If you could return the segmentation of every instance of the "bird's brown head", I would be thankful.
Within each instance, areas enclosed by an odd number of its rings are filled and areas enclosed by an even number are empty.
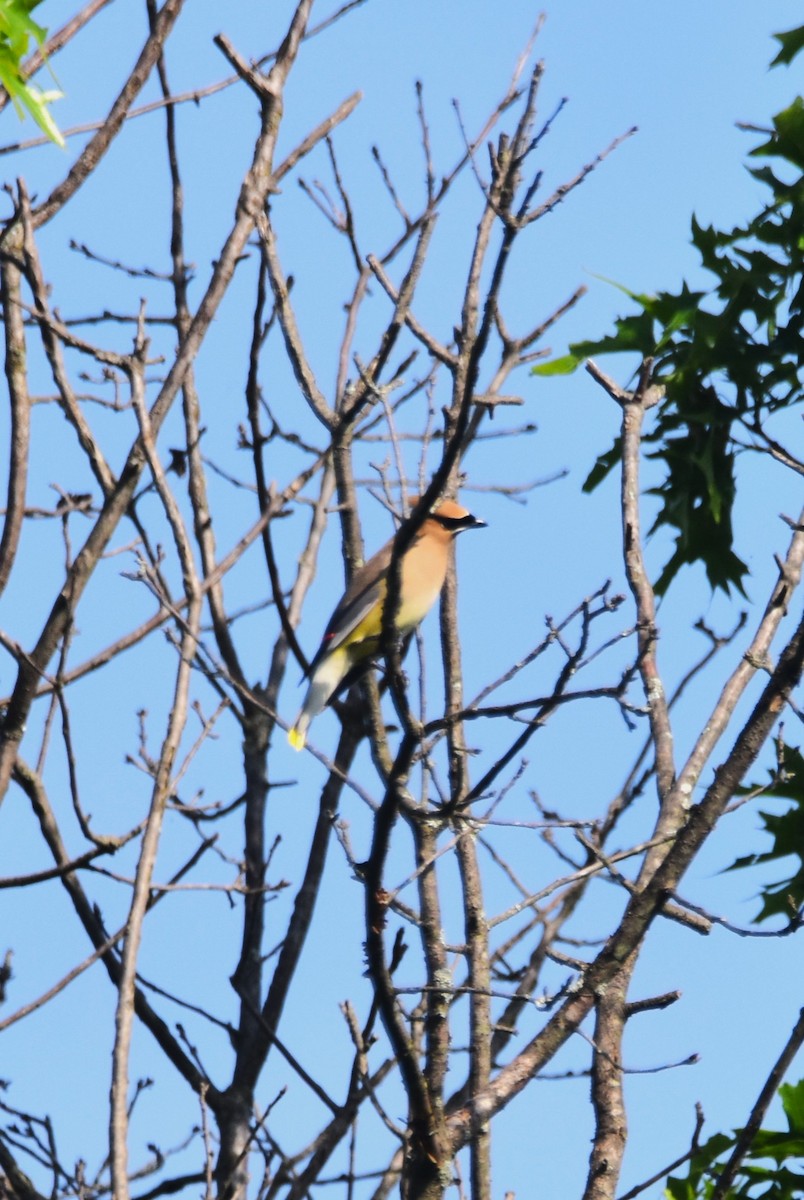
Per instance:
[[[446,500],[434,508],[427,520],[452,537],[465,530],[486,527],[486,522],[476,517],[464,507],[452,500]]]

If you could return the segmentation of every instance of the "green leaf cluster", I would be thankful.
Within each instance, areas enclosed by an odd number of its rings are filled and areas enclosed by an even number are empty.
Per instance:
[[[788,1127],[785,1131],[758,1130],[728,1192],[729,1200],[799,1200],[804,1193],[804,1079],[793,1085],[783,1084],[779,1091]],[[669,1177],[664,1193],[668,1200],[705,1200],[712,1195],[717,1180],[742,1131],[738,1129],[732,1138],[719,1133],[700,1146],[690,1159],[687,1177]]]
[[[62,96],[59,90],[44,91],[25,79],[21,67],[22,61],[27,55],[32,42],[40,47],[46,38],[46,30],[31,18],[30,13],[39,4],[41,0],[0,0],[0,83],[7,92],[20,116],[27,111],[46,135],[60,146],[64,147],[64,140],[49,111],[49,104]]]
[[[754,784],[740,790],[752,792],[762,787],[764,796],[792,801],[791,806],[781,814],[759,811],[765,833],[770,835],[773,844],[767,851],[737,858],[728,870],[743,869],[783,860],[798,864],[790,875],[761,889],[762,907],[754,920],[760,922],[772,917],[781,916],[789,919],[804,906],[804,759],[799,749],[781,745],[778,752],[783,767],[772,772],[769,785]]]
[[[692,220],[692,242],[716,284],[707,292],[693,292],[685,283],[679,291],[645,295],[626,291],[637,310],[619,318],[608,336],[571,345],[569,354],[535,367],[533,373],[544,376],[572,373],[590,357],[627,352],[653,361],[653,380],[666,388],[648,439],[650,455],[664,466],[662,483],[654,490],[661,504],[653,529],[666,525],[675,531],[675,549],[655,585],[661,595],[684,564],[703,563],[712,588],[742,590],[747,567],[735,551],[732,515],[735,492],[735,462],[743,438],[763,435],[769,418],[804,399],[804,102],[800,97],[775,117],[770,138],[752,152],[752,158],[767,160],[749,170],[771,193],[761,211],[747,223],[724,232]],[[620,459],[620,441],[598,458],[584,485],[587,491],[595,488]],[[803,27],[776,37],[783,44],[776,61],[788,62],[804,43]]]

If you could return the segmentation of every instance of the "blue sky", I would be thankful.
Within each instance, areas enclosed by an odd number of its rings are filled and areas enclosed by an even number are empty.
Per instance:
[[[797,3],[680,0],[670,7],[633,0],[567,0],[549,7],[533,52],[546,63],[539,113],[545,119],[568,100],[543,147],[544,193],[570,177],[633,125],[639,130],[524,240],[503,295],[515,331],[533,326],[583,282],[590,292],[550,339],[556,354],[572,339],[603,333],[625,304],[606,278],[645,291],[704,283],[689,244],[690,216],[725,228],[751,216],[765,198],[743,163],[755,137],[735,129],[737,120],[763,124],[794,97],[798,81],[792,70],[766,68],[776,49],[770,35],[801,21]],[[616,432],[616,410],[584,375],[555,382],[520,374],[514,384],[539,432],[498,452],[491,443],[471,455],[467,497],[491,528],[462,542],[459,553],[467,694],[473,693],[540,638],[545,612],[560,617],[608,576],[622,589],[614,479],[589,499],[579,493],[585,473]],[[287,92],[284,152],[347,95],[360,88],[364,99],[334,140],[367,249],[385,248],[399,232],[370,157],[377,143],[406,203],[414,210],[423,193],[413,84],[422,81],[438,171],[449,169],[463,148],[452,99],[472,132],[502,94],[539,11],[518,0],[371,1],[305,47]],[[790,946],[785,942],[734,943],[720,931],[703,940],[670,926],[645,954],[634,987],[640,995],[682,986],[685,1001],[667,1013],[642,1017],[626,1045],[630,1065],[645,1069],[704,1050],[701,1065],[627,1080],[633,1136],[622,1191],[682,1151],[692,1129],[694,1100],[703,1102],[710,1131],[741,1124],[795,1016],[799,998],[788,994]],[[43,257],[65,316],[130,303],[129,284],[65,249],[67,236],[135,264],[167,269],[167,216],[160,189],[147,183],[165,172],[159,115],[135,120],[63,220],[41,235]],[[3,1035],[0,1076],[13,1080],[12,1103],[37,1108],[42,1096],[31,1069],[32,1048],[54,1080],[48,1099],[68,1158],[102,1152],[103,1130],[91,1114],[104,1111],[112,1030],[109,988],[97,967],[42,1013]],[[196,300],[225,232],[256,129],[255,105],[238,87],[178,113],[187,195],[188,253],[197,269]],[[538,1084],[502,1117],[495,1192],[529,1196],[536,1177],[541,1192],[561,1200],[580,1194],[587,1161],[585,1080]],[[333,387],[348,262],[317,213],[290,181],[273,203],[283,261],[297,278],[295,297],[313,363],[325,387]],[[305,1038],[305,1003],[328,980],[322,1021],[310,1052],[334,1085],[347,1044],[336,1002],[360,987],[360,891],[334,852],[315,953],[298,982],[288,1034]],[[562,718],[538,750],[538,786],[546,804],[594,815],[623,778],[635,741],[622,748],[619,715],[595,711],[586,728]],[[52,64],[65,95],[53,114],[62,128],[103,116],[144,33],[144,5],[115,0],[86,35]],[[246,56],[257,56],[277,44],[289,6],[242,0],[223,7],[196,1],[182,15],[167,63],[175,92],[206,85],[230,73],[210,38],[221,29]],[[72,925],[44,955],[42,933],[62,908],[55,884],[49,893],[0,893],[1,928],[15,931],[16,1004],[40,992],[89,949]],[[447,339],[467,262],[467,237],[480,213],[477,187],[468,175],[445,206],[415,310]],[[198,370],[202,388],[219,401],[221,461],[235,463],[229,406],[241,403],[252,294],[246,271],[221,310]],[[135,738],[129,719],[108,710],[102,686],[86,681],[90,718],[75,733],[97,764],[89,790],[105,824],[127,824],[143,795],[118,779],[120,762]],[[759,465],[747,466],[740,512],[753,601],[761,601],[774,574],[772,555],[787,543],[776,513],[798,511],[798,488]],[[205,938],[218,949],[236,934],[222,902],[187,895],[143,951],[143,973],[204,980],[204,954],[190,934],[203,902]],[[698,615],[728,627],[734,611],[693,569],[662,609],[668,681],[679,679],[698,650],[686,629]],[[734,837],[702,856],[691,876],[690,895],[745,924],[757,906],[747,877],[718,875],[757,826],[754,812],[734,816]],[[277,751],[277,773],[302,782],[277,795],[275,817],[285,839],[275,874],[296,879],[319,769]],[[183,1092],[144,1036],[137,1037],[137,1070],[157,1081],[132,1129],[139,1150],[157,1122],[169,1142],[187,1129]],[[54,535],[42,528],[27,541],[29,571],[4,599],[2,626],[25,645],[42,621],[35,589]],[[81,615],[84,656],[149,605],[118,572]],[[52,146],[0,158],[5,183],[21,175],[40,198],[62,177],[83,142],[78,136],[64,153]],[[2,811],[0,874],[41,866],[40,852],[16,796]],[[325,564],[340,579],[334,536],[299,633],[310,654],[335,597]],[[678,724],[680,753],[725,674],[723,666],[700,680]],[[206,787],[226,793],[239,739],[232,725],[206,761]],[[551,475],[566,466],[569,475],[520,507],[482,489]],[[55,454],[72,470],[71,450],[60,443],[46,448],[34,464],[30,502],[47,504]],[[284,1137],[316,1116],[293,1088],[276,1113]],[[246,565],[230,583],[233,606],[265,593],[264,577]],[[299,415],[292,378],[272,361],[271,387],[280,411]],[[255,617],[246,654],[255,679],[264,667],[264,631]],[[45,0],[37,18],[54,30],[74,6]],[[244,509],[234,503],[218,533],[223,547],[239,534]],[[30,133],[8,108],[1,119],[0,145]],[[369,549],[389,533],[377,508],[365,513]],[[302,536],[289,520],[278,543],[290,563]],[[583,1066],[588,1048],[578,1040],[555,1069]],[[230,1016],[225,978],[211,986],[210,1004]],[[512,840],[511,854],[527,868],[543,851]],[[330,180],[321,152],[301,169],[305,178]],[[323,747],[332,748],[336,723],[325,715],[315,729]],[[366,834],[365,813],[347,809],[356,843]],[[668,556],[667,542],[654,540],[648,558],[657,570]],[[288,718],[299,702],[294,676],[283,694]],[[159,708],[136,673],[124,686]],[[610,897],[601,885],[599,937],[605,933]],[[273,1062],[266,1104],[285,1077]],[[226,1043],[205,1050],[225,1072]],[[161,866],[166,875],[178,850],[168,840]],[[381,309],[360,336],[370,346]],[[111,912],[122,900],[97,884]],[[81,1074],[81,1106],[74,1102],[76,1072]],[[8,660],[2,664],[2,691],[11,678]],[[739,1054],[740,1086],[730,1086]],[[116,328],[93,336],[120,339]],[[142,99],[157,95],[151,79]]]

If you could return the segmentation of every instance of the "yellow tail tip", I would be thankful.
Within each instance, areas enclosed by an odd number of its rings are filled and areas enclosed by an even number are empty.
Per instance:
[[[306,738],[304,733],[298,730],[299,729],[295,726],[288,731],[288,740],[292,748],[297,751],[300,751],[304,749],[306,742]]]

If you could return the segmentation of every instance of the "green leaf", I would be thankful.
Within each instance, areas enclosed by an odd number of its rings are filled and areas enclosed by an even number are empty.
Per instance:
[[[656,336],[653,316],[644,307],[641,312],[617,318],[614,333],[595,340],[588,340],[570,344],[570,353],[583,359],[596,355],[612,353],[636,352],[642,355],[652,355],[656,346]]]
[[[661,447],[650,456],[662,459],[667,469],[664,482],[652,491],[663,502],[651,529],[651,534],[664,525],[677,529],[676,548],[655,585],[658,594],[664,594],[682,566],[702,561],[712,588],[729,592],[732,587],[743,593],[742,580],[748,568],[734,552],[731,514],[736,488],[734,477],[734,454],[729,441],[732,413],[721,401],[715,389],[685,383],[680,395],[671,386],[669,393],[675,401],[676,412],[664,414],[660,422]]]
[[[790,106],[775,116],[773,120],[774,128],[774,137],[753,150],[752,155],[758,157],[782,157],[800,169],[804,169],[804,100],[799,95]]]
[[[65,141],[58,127],[52,117],[48,107],[53,101],[63,98],[63,93],[57,90],[43,92],[34,85],[27,85],[20,94],[19,98],[25,106],[36,123],[47,137],[61,148],[65,149]]]
[[[780,43],[781,47],[774,59],[770,62],[770,67],[789,64],[804,47],[804,26],[800,26],[789,31],[772,35],[774,39]]]
[[[769,773],[770,781],[767,785],[760,783],[749,784],[740,789],[741,794],[763,788],[763,795],[777,799],[790,799],[804,809],[804,758],[799,748],[782,743],[777,747],[777,756],[782,765],[781,768]]]
[[[30,40],[42,45],[46,36],[46,30],[31,19],[29,14],[39,0],[32,3],[27,0],[0,0],[0,39],[7,43],[18,63],[27,54]]]
[[[574,354],[568,354],[561,357],[538,364],[531,368],[531,374],[539,376],[545,376],[566,375],[574,372],[585,359]]]
[[[595,463],[582,486],[583,493],[591,493],[620,461],[622,457],[622,440],[619,435],[614,441],[613,446],[607,451],[598,456]]]
[[[664,1191],[664,1196],[669,1200],[695,1200],[695,1192],[687,1180],[671,1176],[668,1179]]]
[[[783,1084],[778,1091],[788,1121],[789,1131],[804,1139],[804,1078],[796,1084]],[[804,1150],[804,1145],[800,1150]]]
[[[650,297],[646,295],[634,292],[625,285],[609,277],[594,273],[591,273],[592,277],[611,286],[621,292],[644,308],[650,302]]]
[[[21,69],[22,59],[27,55],[31,42],[41,46],[46,38],[46,30],[31,19],[29,13],[40,0],[0,0],[0,82],[10,97],[20,117],[27,111],[47,137],[63,148],[64,140],[49,111],[49,105],[55,100],[61,98],[62,93],[57,90],[44,91],[26,80]]]
[[[671,1200],[694,1200],[698,1197],[706,1195],[705,1191],[710,1173],[715,1170],[717,1161],[731,1149],[734,1144],[734,1139],[719,1133],[709,1138],[690,1158],[687,1178],[668,1177],[664,1195]]]
[[[764,831],[771,836],[772,843],[769,849],[740,857],[726,869],[731,870],[751,868],[785,860],[798,860],[799,866],[791,873],[775,883],[761,887],[762,906],[754,921],[759,923],[771,917],[780,916],[789,920],[795,911],[804,904],[804,759],[799,749],[782,744],[778,753],[783,767],[771,773],[769,784],[756,783],[741,791],[765,788],[764,795],[772,798],[792,800],[791,806],[781,813],[759,812]]]

